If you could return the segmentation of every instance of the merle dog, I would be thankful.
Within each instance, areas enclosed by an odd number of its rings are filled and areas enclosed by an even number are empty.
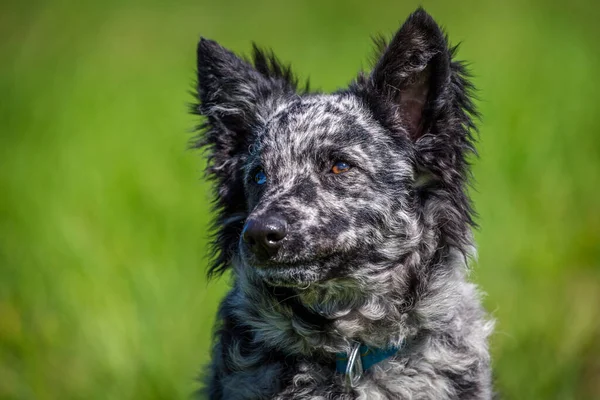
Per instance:
[[[212,275],[232,269],[233,287],[220,306],[214,347],[204,394],[211,399],[484,399],[491,398],[490,360],[487,341],[492,326],[481,306],[476,286],[467,281],[467,261],[474,253],[472,234],[474,213],[467,192],[469,172],[468,157],[474,152],[473,121],[476,115],[464,65],[454,59],[456,48],[450,46],[440,27],[421,8],[411,15],[389,42],[377,38],[378,55],[371,73],[359,75],[348,87],[331,94],[309,92],[273,54],[254,48],[253,62],[243,60],[214,42],[202,38],[198,46],[198,104],[193,110],[204,118],[197,146],[208,152],[208,175],[215,182],[217,216]]]

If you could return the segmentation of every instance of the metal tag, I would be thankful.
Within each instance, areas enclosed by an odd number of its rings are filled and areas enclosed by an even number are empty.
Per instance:
[[[347,388],[356,388],[363,374],[363,367],[360,352],[360,343],[355,343],[349,355],[348,362],[346,369],[345,378],[345,383]]]

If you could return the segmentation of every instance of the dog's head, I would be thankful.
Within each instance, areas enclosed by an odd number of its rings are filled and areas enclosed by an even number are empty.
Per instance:
[[[454,51],[433,19],[422,10],[416,10],[388,43],[378,39],[379,55],[372,72],[361,75],[347,88],[332,94],[311,93],[300,89],[289,68],[281,65],[276,58],[255,48],[252,63],[239,58],[213,41],[202,39],[198,46],[198,96],[200,103],[194,111],[206,118],[198,146],[206,148],[209,158],[207,172],[216,182],[218,215],[215,241],[216,257],[211,272],[223,272],[233,261],[273,285],[301,286],[333,280],[367,282],[366,276],[380,274],[387,269],[398,266],[407,255],[427,246],[455,246],[461,249],[469,245],[471,210],[465,187],[467,168],[466,156],[473,150],[470,133],[473,106],[468,96],[471,87],[465,79],[463,66],[452,59]]]

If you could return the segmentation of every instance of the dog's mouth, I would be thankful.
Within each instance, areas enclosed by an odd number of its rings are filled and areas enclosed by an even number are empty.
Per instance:
[[[311,284],[324,281],[328,279],[328,272],[335,268],[341,261],[340,255],[334,252],[327,254],[323,253],[317,254],[313,254],[309,257],[279,255],[267,260],[258,259],[255,255],[248,251],[244,246],[240,246],[240,255],[243,262],[246,266],[252,269],[257,276],[270,286],[301,288],[308,288]]]
[[[263,263],[259,265],[253,265],[254,270],[258,276],[271,286],[276,286],[300,288],[306,288],[312,284],[322,279],[322,275],[319,271],[319,263],[314,261],[301,261],[303,262],[285,263]]]

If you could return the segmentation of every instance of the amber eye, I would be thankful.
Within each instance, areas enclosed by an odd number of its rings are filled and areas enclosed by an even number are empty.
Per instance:
[[[341,161],[337,161],[333,166],[331,170],[334,174],[338,174],[346,172],[349,170],[350,170],[350,166],[348,163]]]

